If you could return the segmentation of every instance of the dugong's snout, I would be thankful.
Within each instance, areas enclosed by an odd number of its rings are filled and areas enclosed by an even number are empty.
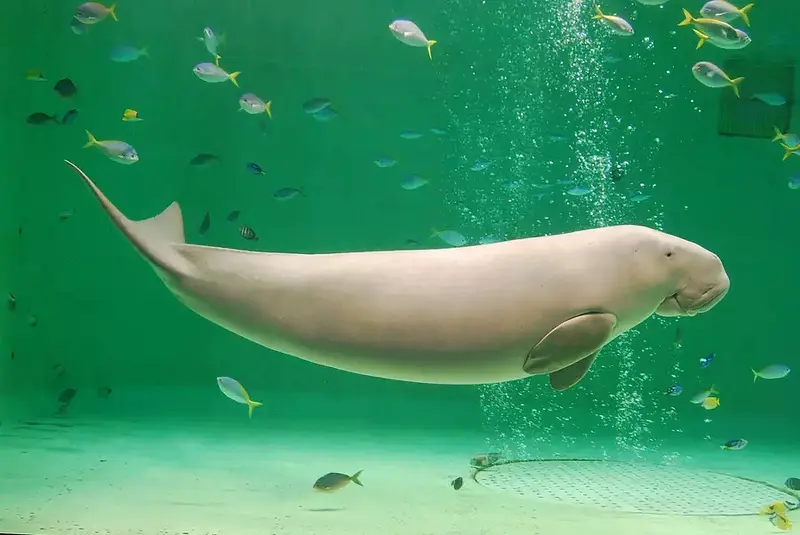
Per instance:
[[[662,316],[692,316],[709,311],[721,301],[727,294],[730,288],[730,280],[719,258],[715,255],[703,249],[704,254],[688,264],[685,276],[681,281],[676,293],[666,298],[655,312]]]

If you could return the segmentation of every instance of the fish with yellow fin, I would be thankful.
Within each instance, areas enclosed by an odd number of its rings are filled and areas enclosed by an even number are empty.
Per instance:
[[[759,509],[759,514],[768,516],[771,523],[778,528],[782,530],[792,530],[792,525],[787,516],[787,509],[786,502],[780,501],[776,501]]]
[[[720,406],[720,402],[719,397],[709,396],[702,401],[702,405],[705,410],[712,410]]]
[[[131,109],[125,109],[122,115],[122,121],[131,122],[137,122],[143,120],[139,116],[138,111]]]
[[[48,80],[41,71],[34,70],[30,70],[26,72],[25,77],[27,80],[32,81],[44,82]]]
[[[352,476],[340,473],[329,473],[319,478],[312,487],[315,490],[328,493],[336,491],[346,486],[351,482],[363,487],[363,485],[359,480],[362,470],[359,471],[352,475]]]
[[[262,406],[263,403],[252,400],[247,391],[238,381],[230,377],[217,377],[217,383],[220,390],[225,396],[234,401],[248,406],[248,413],[251,418],[252,416],[254,408]]]
[[[800,151],[800,142],[793,146],[790,146],[784,143],[781,144],[785,151],[784,155],[782,159],[784,161],[789,158],[792,154],[799,155],[798,151]]]
[[[743,31],[733,27],[725,21],[714,18],[704,18],[706,17],[695,18],[688,10],[683,9],[684,18],[677,26],[683,26],[692,25],[694,33],[698,36],[699,40],[696,48],[699,49],[708,41],[720,48],[727,49],[740,49],[750,44],[751,40],[749,36]]]

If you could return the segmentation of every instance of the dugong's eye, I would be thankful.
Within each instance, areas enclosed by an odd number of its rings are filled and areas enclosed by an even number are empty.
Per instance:
[[[669,258],[673,256],[673,252],[672,251],[668,251],[665,253],[665,257]]]

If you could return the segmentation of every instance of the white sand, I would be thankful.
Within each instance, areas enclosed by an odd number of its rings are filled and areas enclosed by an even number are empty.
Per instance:
[[[46,427],[16,428],[6,422],[0,434],[0,530],[7,532],[142,534],[331,535],[378,534],[426,535],[557,534],[561,533],[699,535],[754,535],[779,532],[763,517],[667,517],[603,512],[593,509],[545,504],[482,488],[468,478],[468,457],[481,449],[482,437],[387,434],[366,436],[347,433],[315,432],[313,428],[288,432],[254,427],[183,429],[181,422],[127,421],[74,421],[75,427],[54,430]],[[363,468],[363,488],[351,485],[331,495],[314,492],[310,485],[329,470],[350,473]],[[466,476],[464,488],[456,493],[448,483],[458,475]]]

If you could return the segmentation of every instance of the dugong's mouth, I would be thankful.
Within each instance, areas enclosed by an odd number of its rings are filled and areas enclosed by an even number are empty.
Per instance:
[[[728,285],[722,285],[706,292],[701,299],[693,303],[687,305],[681,302],[681,293],[676,293],[665,299],[655,312],[659,315],[671,317],[678,316],[694,316],[707,311],[714,307],[726,294],[728,290]]]

